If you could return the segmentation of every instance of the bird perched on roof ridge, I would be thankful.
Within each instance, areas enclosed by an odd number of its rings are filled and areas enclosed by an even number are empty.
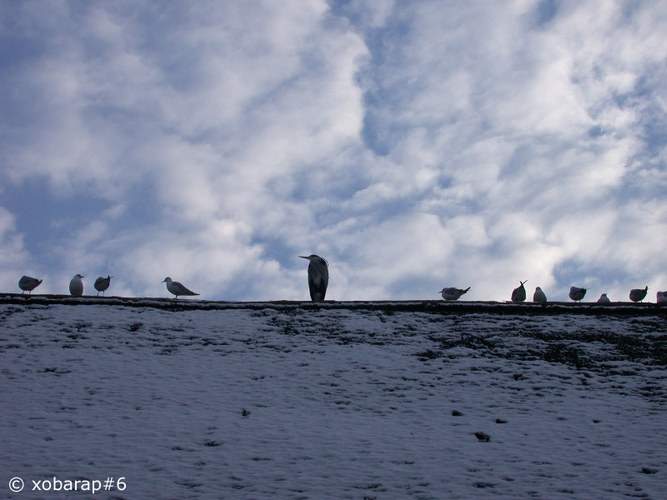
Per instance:
[[[328,262],[323,258],[314,254],[307,256],[299,256],[299,257],[310,261],[308,268],[308,281],[311,300],[315,302],[324,301],[328,284],[329,277],[328,268]]]
[[[43,280],[32,277],[25,275],[23,275],[20,279],[18,283],[19,288],[22,290],[22,295],[26,291],[30,292],[34,289],[41,284]]]
[[[94,284],[94,288],[98,291],[97,295],[99,296],[100,291],[104,294],[104,292],[109,288],[111,276],[110,275],[105,278],[101,276],[97,278]]]
[[[581,288],[573,286],[571,286],[569,293],[569,297],[576,302],[577,301],[581,301],[584,297],[586,293],[587,289],[585,288]]]
[[[443,299],[448,301],[453,300],[457,300],[463,295],[469,291],[471,287],[465,289],[461,289],[453,287],[448,287],[442,289],[439,293],[442,295]]]
[[[660,291],[656,292],[656,303],[662,305],[667,304],[667,291]]]
[[[533,302],[544,304],[548,303],[547,302],[547,298],[541,287],[536,287],[533,297]]]
[[[647,286],[643,289],[631,289],[629,296],[630,300],[634,302],[639,302],[643,300],[646,296],[648,291],[648,286]]]
[[[511,301],[514,302],[524,302],[526,298],[526,292],[524,286],[524,285],[527,281],[528,280],[521,282],[520,280],[520,286],[514,289],[511,296]]]
[[[84,288],[82,280],[84,276],[80,274],[76,274],[71,280],[69,286],[69,291],[72,296],[82,296]]]
[[[602,293],[598,300],[597,299],[597,303],[602,304],[606,304],[610,303],[610,299],[608,298],[607,293]]]
[[[187,288],[179,282],[173,281],[170,277],[166,277],[163,281],[163,283],[166,283],[166,287],[169,292],[175,295],[174,301],[179,295],[186,296],[195,296],[199,294],[192,291]]]

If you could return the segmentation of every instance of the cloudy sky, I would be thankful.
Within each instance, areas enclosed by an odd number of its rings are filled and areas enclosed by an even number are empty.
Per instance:
[[[330,261],[329,300],[436,299],[443,286],[472,287],[466,299],[506,301],[521,279],[530,293],[540,285],[551,300],[566,300],[570,285],[588,287],[591,301],[606,291],[612,300],[627,300],[628,289],[649,285],[649,300],[667,287],[667,4],[653,0],[580,0],[434,1],[423,0],[57,1],[23,2],[0,0],[0,291],[18,291],[17,280],[23,273],[45,279],[36,293],[66,293],[71,276],[83,273],[88,294],[97,275],[114,275],[109,295],[170,296],[161,282],[168,275],[213,300],[307,300],[306,261],[296,256],[317,253]]]

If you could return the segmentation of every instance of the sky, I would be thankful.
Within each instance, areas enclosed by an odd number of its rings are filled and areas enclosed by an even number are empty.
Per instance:
[[[667,4],[663,1],[558,0],[454,1],[389,0],[359,1],[290,0],[204,1],[0,1],[0,290],[18,292],[17,280],[25,273],[45,280],[35,293],[66,293],[72,275],[82,273],[88,295],[97,276],[113,275],[108,295],[170,297],[162,281],[167,275],[211,300],[308,300],[307,262],[298,255],[319,254],[330,266],[329,300],[385,300],[438,299],[441,287],[469,287],[468,300],[509,300],[512,289],[525,279],[529,298],[539,285],[550,300],[566,300],[570,285],[589,288],[588,301],[607,291],[611,300],[627,300],[629,289],[650,286],[647,300],[655,301],[655,291],[667,289]]]

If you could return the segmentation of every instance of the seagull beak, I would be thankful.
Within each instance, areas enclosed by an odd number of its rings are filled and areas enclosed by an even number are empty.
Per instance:
[[[298,256],[301,258],[309,260],[309,257],[307,256]]]

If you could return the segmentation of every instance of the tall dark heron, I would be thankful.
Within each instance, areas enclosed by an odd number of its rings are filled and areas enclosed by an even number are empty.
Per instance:
[[[328,262],[320,256],[312,254],[308,256],[298,256],[310,261],[308,268],[308,281],[311,299],[312,301],[317,302],[324,301],[329,279],[328,266]]]

